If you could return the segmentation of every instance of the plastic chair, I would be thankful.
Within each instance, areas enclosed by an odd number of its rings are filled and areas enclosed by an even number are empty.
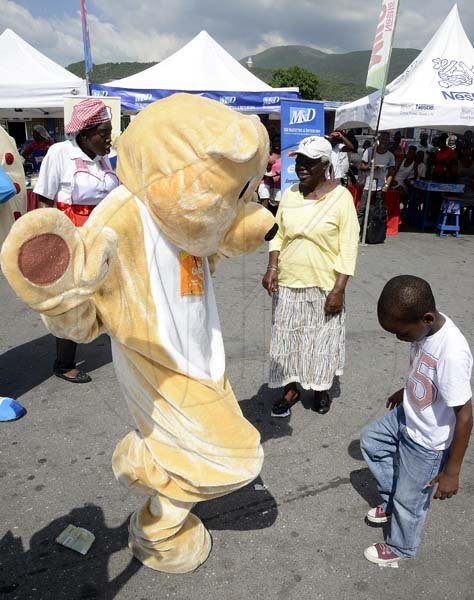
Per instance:
[[[441,207],[436,229],[440,231],[436,234],[440,237],[444,237],[446,231],[447,232],[453,233],[455,237],[458,237],[460,230],[460,223],[461,203],[458,199],[450,197],[443,197],[443,201]]]

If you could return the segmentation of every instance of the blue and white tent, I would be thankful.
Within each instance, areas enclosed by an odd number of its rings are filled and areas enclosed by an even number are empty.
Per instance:
[[[121,98],[122,110],[133,112],[139,111],[152,102],[178,92],[186,92],[201,95],[224,103],[241,112],[267,113],[280,111],[280,98],[299,98],[299,88],[273,88],[255,76],[228,53],[205,31],[201,32],[181,49],[163,61],[137,74],[102,85],[92,84],[91,91],[93,96],[117,96]]]

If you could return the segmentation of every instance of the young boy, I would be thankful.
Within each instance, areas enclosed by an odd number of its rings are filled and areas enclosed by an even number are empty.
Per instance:
[[[381,505],[369,510],[366,518],[373,523],[390,522],[386,543],[376,543],[365,550],[364,555],[369,561],[379,564],[387,564],[415,556],[421,539],[421,531],[428,511],[433,487],[438,484],[433,498],[450,498],[458,492],[461,466],[473,425],[470,381],[473,359],[467,342],[460,331],[449,318],[438,311],[429,283],[417,277],[402,274],[386,283],[378,302],[378,319],[383,329],[396,335],[399,340],[411,342],[410,369],[405,386],[390,397],[386,404],[390,411],[382,418],[364,428],[361,435],[361,448],[365,459],[377,482],[382,501]]]

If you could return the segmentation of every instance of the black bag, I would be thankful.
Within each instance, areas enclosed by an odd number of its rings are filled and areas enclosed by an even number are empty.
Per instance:
[[[369,213],[366,235],[366,244],[375,244],[384,243],[386,238],[387,222],[387,216],[388,212],[386,206],[381,202],[377,202],[370,206]]]

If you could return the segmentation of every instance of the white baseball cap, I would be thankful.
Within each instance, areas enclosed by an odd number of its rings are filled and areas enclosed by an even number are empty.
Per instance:
[[[323,137],[315,136],[311,136],[301,140],[297,149],[288,153],[289,156],[293,156],[300,154],[314,160],[325,157],[331,160],[332,146],[330,142]]]

